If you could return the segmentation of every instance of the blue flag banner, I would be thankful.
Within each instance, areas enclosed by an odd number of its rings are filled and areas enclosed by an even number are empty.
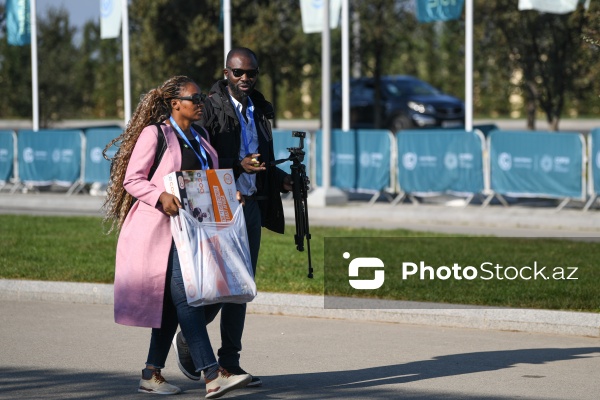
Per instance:
[[[490,178],[491,190],[499,194],[514,197],[537,197],[585,199],[585,192],[584,157],[585,147],[583,135],[578,133],[562,132],[527,131],[503,131],[497,130],[491,132],[488,138],[488,145],[490,157]]]
[[[37,132],[30,130],[19,130],[18,135],[18,173],[21,181],[36,186],[46,186],[52,184],[64,186],[69,186],[81,179],[82,150],[84,146],[84,136],[82,131],[76,130],[41,130]]]
[[[9,45],[21,46],[30,44],[31,40],[30,4],[30,0],[6,0],[6,18],[7,40]]]
[[[417,10],[417,18],[419,22],[445,21],[459,19],[462,14],[464,4],[464,0],[416,0]]]
[[[331,156],[330,160],[331,182],[332,186],[349,191],[373,193],[385,190],[392,187],[391,176],[391,158],[393,137],[388,130],[358,130],[344,131],[336,129],[331,131]],[[316,153],[317,157],[316,176],[317,185],[322,185],[322,132],[317,131]]]
[[[469,195],[483,192],[484,187],[483,164],[483,153],[484,139],[482,134],[478,131],[469,132],[462,130],[434,129],[430,130],[406,130],[396,133],[398,152],[398,184],[403,192],[424,196],[444,194]]]
[[[288,148],[295,148],[299,147],[299,138],[295,137],[292,137],[292,130],[282,130],[274,129],[273,132],[274,154],[276,160],[283,159],[287,159],[290,155]],[[311,163],[311,153],[310,149],[311,143],[311,137],[309,132],[306,132],[306,137],[304,141],[304,146],[303,151],[305,152],[304,161],[302,161],[306,168],[306,174],[310,179]],[[289,174],[291,172],[290,167],[292,163],[290,160],[280,164],[277,166]]]
[[[14,158],[15,154],[16,136],[13,131],[0,131],[0,185],[2,185],[9,181],[13,177],[15,160]]]
[[[97,182],[103,184],[107,184],[110,177],[110,162],[103,157],[103,151],[106,145],[115,138],[122,134],[123,130],[120,128],[91,128],[85,130],[86,144],[86,153],[83,182],[86,184]],[[107,156],[112,158],[118,149],[116,146],[112,146],[107,152]]]
[[[588,177],[589,181],[589,189],[590,195],[600,195],[600,128],[596,128],[590,131],[589,138],[590,143],[589,146],[589,173]]]

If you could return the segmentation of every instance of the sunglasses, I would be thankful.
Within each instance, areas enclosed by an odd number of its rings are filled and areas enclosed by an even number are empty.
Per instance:
[[[259,69],[251,69],[247,70],[235,68],[233,69],[229,67],[225,67],[228,69],[232,72],[234,77],[238,78],[242,77],[244,74],[249,78],[254,78],[258,75],[259,71]]]
[[[180,97],[176,97],[176,99],[183,100],[188,100],[197,105],[203,103],[206,98],[206,95],[202,93],[196,93],[190,96]]]

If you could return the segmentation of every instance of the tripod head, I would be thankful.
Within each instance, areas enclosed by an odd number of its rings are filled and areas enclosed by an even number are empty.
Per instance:
[[[297,162],[299,163],[303,162],[305,154],[304,150],[304,140],[306,136],[306,132],[298,131],[292,131],[292,137],[299,137],[299,147],[291,147],[286,149],[290,152],[289,160],[295,163]]]

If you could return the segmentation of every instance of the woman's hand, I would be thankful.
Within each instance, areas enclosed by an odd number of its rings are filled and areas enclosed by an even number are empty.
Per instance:
[[[169,216],[173,216],[178,214],[179,210],[182,206],[179,199],[175,196],[164,191],[159,197],[159,201],[161,204],[164,212]]]
[[[243,207],[245,204],[245,199],[239,190],[236,193],[236,198],[242,205]]]

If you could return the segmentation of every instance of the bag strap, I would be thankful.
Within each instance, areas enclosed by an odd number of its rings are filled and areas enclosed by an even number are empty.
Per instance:
[[[160,123],[155,124],[158,130],[158,138],[157,149],[154,160],[153,164],[149,172],[148,180],[151,180],[158,167],[167,148],[167,144],[165,135]]]

